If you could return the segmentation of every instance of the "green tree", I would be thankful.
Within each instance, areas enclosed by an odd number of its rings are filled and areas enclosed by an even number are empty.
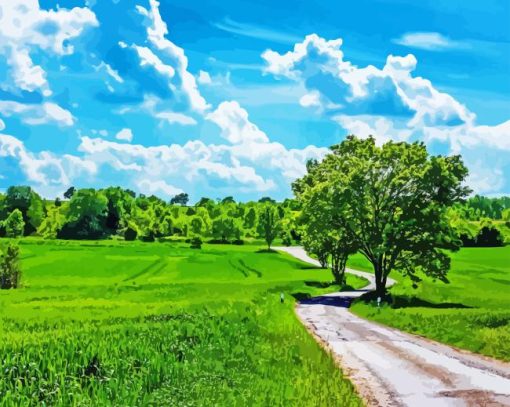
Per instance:
[[[348,238],[347,253],[354,246],[373,266],[378,294],[382,296],[385,292],[387,277],[393,269],[411,278],[414,283],[420,281],[417,272],[448,282],[446,276],[450,266],[450,259],[443,249],[458,250],[461,243],[448,221],[447,214],[448,208],[465,198],[469,191],[463,184],[468,173],[459,156],[441,157],[430,157],[423,143],[389,142],[378,148],[373,138],[359,139],[350,135],[344,142],[331,148],[331,153],[320,163],[309,165],[307,174],[293,184],[293,191],[304,206],[318,194],[322,196],[322,210],[331,214],[331,218],[339,222],[330,225],[329,229],[336,229],[339,236]]]
[[[69,200],[69,198],[70,200],[76,191],[76,188],[74,186],[70,186],[63,194],[63,197]]]
[[[24,230],[24,234],[28,235],[34,232],[42,222],[45,215],[44,204],[40,196],[28,186],[12,186],[7,189],[4,204],[4,210],[9,213],[18,208],[21,212],[25,223]]]
[[[14,238],[23,236],[25,225],[21,211],[18,209],[14,209],[7,218],[4,223],[5,228],[7,237],[12,237]]]
[[[217,218],[212,221],[212,234],[214,238],[223,242],[227,242],[235,239],[238,240],[241,238],[241,228],[238,222],[233,218],[224,214]]]
[[[190,232],[191,236],[201,236],[203,232],[203,226],[204,226],[202,218],[199,216],[194,216],[190,218],[188,231]]]
[[[82,189],[75,192],[69,202],[69,206],[66,221],[61,229],[58,233],[57,237],[67,239],[97,239],[105,236],[106,232],[106,218],[108,210],[108,200],[102,192],[91,189]]]
[[[14,243],[10,243],[7,247],[4,254],[0,250],[0,289],[18,288],[20,284],[21,276],[22,275],[21,270],[19,263],[19,256],[20,250],[18,245]]]
[[[170,204],[177,204],[185,207],[189,200],[189,197],[187,193],[180,193],[176,195],[170,200]]]
[[[279,233],[281,224],[277,209],[274,205],[266,204],[261,209],[258,216],[258,228],[259,236],[263,238],[266,241],[269,251],[272,243]]]

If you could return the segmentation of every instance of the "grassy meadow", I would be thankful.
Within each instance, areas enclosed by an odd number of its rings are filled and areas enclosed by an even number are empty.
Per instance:
[[[194,406],[227,405],[231,406],[284,405],[320,406],[325,405],[359,406],[361,402],[330,356],[319,347],[294,315],[292,294],[317,294],[335,287],[319,288],[332,279],[329,271],[313,268],[284,254],[259,251],[257,246],[206,245],[200,250],[191,250],[184,244],[101,241],[92,242],[50,241],[27,238],[21,240],[23,279],[21,289],[0,291],[0,405],[151,406]],[[350,277],[348,283],[356,288],[365,285],[365,280]],[[282,305],[278,299],[283,290],[286,300]]]
[[[439,281],[435,282],[425,278],[415,290],[409,280],[394,272],[390,276],[398,282],[390,291],[393,298],[393,304],[384,306],[379,311],[373,303],[366,303],[361,299],[353,305],[352,311],[363,317],[407,331],[475,352],[510,362],[510,246],[494,248],[464,248],[452,255],[452,266],[448,276],[451,284],[445,284]],[[371,265],[360,255],[356,255],[349,261],[349,267],[371,271]]]

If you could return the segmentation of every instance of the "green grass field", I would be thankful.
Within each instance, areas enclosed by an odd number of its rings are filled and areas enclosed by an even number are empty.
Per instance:
[[[489,356],[510,361],[510,246],[498,248],[465,248],[452,255],[452,267],[448,275],[450,285],[425,279],[417,289],[413,289],[411,283],[396,272],[389,275],[398,282],[390,291],[394,302],[393,306],[383,306],[379,312],[374,304],[369,304],[359,301],[353,305],[352,310],[358,315],[410,332]],[[371,271],[370,264],[360,255],[356,255],[349,262],[349,267]]]
[[[259,253],[256,246],[204,246],[202,250],[193,250],[182,244],[127,242],[73,242],[24,239],[21,243],[23,276],[21,289],[0,291],[0,405],[61,405],[100,406],[115,405],[191,406],[226,405],[232,406],[283,405],[321,406],[326,405],[362,405],[350,383],[344,378],[330,356],[322,350],[297,319],[293,311],[293,293],[317,294],[334,288],[319,289],[317,283],[331,280],[330,272],[313,268],[280,253]],[[356,288],[365,285],[365,280],[352,278],[347,282]],[[279,300],[281,290],[287,295],[284,305]]]

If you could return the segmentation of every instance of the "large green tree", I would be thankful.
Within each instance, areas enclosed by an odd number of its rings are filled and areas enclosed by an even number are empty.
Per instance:
[[[39,226],[41,224],[45,214],[44,204],[40,196],[28,186],[12,186],[7,189],[3,205],[4,216],[10,213],[16,209],[20,211],[23,217],[24,225],[24,234],[28,235],[34,232]],[[0,213],[0,218],[2,217]]]
[[[384,295],[388,276],[393,269],[417,282],[421,273],[446,282],[451,260],[443,249],[457,250],[461,244],[447,218],[447,209],[467,196],[469,192],[463,183],[468,173],[459,156],[430,156],[423,143],[388,142],[379,148],[373,138],[363,139],[350,136],[344,142],[331,148],[331,153],[327,155],[321,163],[311,163],[305,176],[293,183],[293,190],[302,205],[305,219],[309,215],[306,208],[312,208],[311,203],[315,200],[328,215],[329,226],[324,233],[336,230],[339,236],[350,243],[345,246],[346,256],[354,248],[365,256],[373,266],[378,294]]]

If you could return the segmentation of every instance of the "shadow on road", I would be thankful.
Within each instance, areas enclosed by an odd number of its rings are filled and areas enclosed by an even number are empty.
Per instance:
[[[360,293],[365,293],[369,290],[353,290],[355,291],[343,292],[339,296],[330,295],[326,295],[314,297],[311,297],[309,293],[305,293],[299,292],[291,294],[300,304],[309,305],[322,305],[338,307],[349,308],[353,300],[359,297]],[[352,292],[352,296],[348,295]]]

